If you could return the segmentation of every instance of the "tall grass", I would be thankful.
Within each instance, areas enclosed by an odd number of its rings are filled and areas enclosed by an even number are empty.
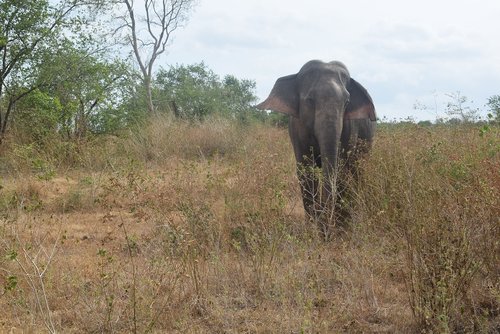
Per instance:
[[[156,115],[130,130],[127,143],[127,154],[137,157],[142,161],[150,161],[159,162],[168,160],[173,157],[184,158],[209,158],[215,155],[223,155],[237,152],[243,145],[244,137],[248,129],[236,122],[225,118],[214,117],[201,122],[186,121],[178,120],[162,115]]]
[[[404,268],[406,289],[412,311],[420,327],[431,332],[473,332],[483,330],[480,326],[484,312],[488,314],[498,312],[498,281],[500,251],[498,239],[500,235],[499,168],[499,152],[498,129],[483,138],[476,128],[438,128],[426,129],[406,127],[381,133],[371,159],[365,166],[363,182],[359,185],[358,197],[361,201],[358,214],[370,222],[372,231],[392,237],[404,253]],[[472,292],[474,283],[487,281],[495,286],[484,303],[491,306],[497,304],[491,309],[479,311],[473,306],[478,302]],[[397,145],[388,145],[390,141]]]
[[[350,185],[349,202],[345,204],[350,218],[342,233],[334,233],[330,242],[324,242],[318,228],[305,219],[296,175],[294,159],[286,130],[256,124],[245,126],[221,118],[194,124],[158,117],[123,135],[80,147],[82,160],[51,165],[53,174],[42,178],[38,169],[6,168],[2,179],[0,239],[1,330],[14,327],[33,330],[50,322],[50,328],[58,331],[212,333],[217,332],[299,332],[310,333],[353,332],[473,332],[492,333],[500,327],[500,265],[500,219],[499,130],[494,128],[481,135],[475,127],[380,127],[373,150],[360,164],[361,178]],[[30,286],[30,276],[14,261],[13,254],[45,252],[56,245],[57,250],[50,258],[40,284],[47,302],[41,310],[34,298],[42,292]],[[23,166],[26,156],[3,152],[15,159],[10,166]]]

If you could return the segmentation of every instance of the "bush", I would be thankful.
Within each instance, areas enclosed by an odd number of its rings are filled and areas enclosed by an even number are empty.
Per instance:
[[[17,142],[30,143],[35,143],[38,145],[44,145],[53,137],[57,135],[59,120],[62,107],[58,99],[38,90],[36,90],[19,101],[17,107],[18,112],[14,114],[13,126]]]
[[[255,82],[248,80],[240,80],[230,74],[222,79],[203,63],[185,66],[183,65],[173,66],[166,70],[160,70],[157,76],[155,98],[158,102],[158,110],[171,110],[177,118],[200,121],[213,115],[246,121],[250,115],[257,116],[262,114],[251,106],[256,102],[255,89]]]
[[[174,157],[197,160],[212,157],[218,155],[230,155],[238,151],[242,145],[242,139],[247,130],[235,121],[219,117],[212,117],[202,122],[193,122],[173,119],[170,115],[158,114],[134,127],[130,131],[127,147],[131,155],[142,161],[162,163]]]
[[[117,137],[107,137],[95,142],[83,142],[79,149],[79,163],[68,161],[73,170],[61,169],[47,151],[22,146],[17,158],[28,163],[23,174],[5,172],[0,187],[0,248],[7,256],[0,258],[2,296],[0,304],[6,327],[39,328],[47,316],[53,317],[55,327],[61,331],[178,332],[197,333],[230,332],[388,332],[415,333],[468,332],[493,333],[498,328],[500,303],[498,222],[499,192],[499,130],[493,126],[480,134],[478,127],[441,125],[425,127],[414,124],[380,126],[371,154],[360,162],[360,178],[342,204],[350,214],[346,225],[332,235],[331,243],[320,240],[318,227],[305,219],[295,169],[295,162],[286,130],[257,123],[244,127],[239,121],[213,117],[200,122],[158,115]],[[59,250],[51,264],[33,262],[47,274],[42,280],[46,302],[42,312],[34,303],[38,288],[29,285],[32,274],[22,274],[14,254],[47,254],[54,244]],[[31,167],[38,156],[49,162],[61,177],[39,179],[40,170]]]
[[[492,280],[496,270],[481,271],[481,268],[493,268],[499,260],[500,248],[496,239],[499,234],[498,219],[498,174],[492,173],[489,166],[498,166],[498,153],[493,153],[490,142],[497,134],[490,133],[490,139],[482,138],[475,129],[457,128],[440,128],[431,130],[416,127],[410,131],[401,132],[394,128],[390,133],[379,133],[374,151],[364,173],[365,179],[359,190],[360,212],[354,213],[369,221],[372,228],[379,229],[385,234],[391,236],[394,243],[404,251],[406,284],[411,308],[420,325],[425,331],[445,333],[465,330],[467,332],[478,330],[482,320],[472,303],[471,288],[482,271],[481,279]],[[495,298],[493,294],[486,298],[489,304]],[[397,145],[389,144],[397,138]]]

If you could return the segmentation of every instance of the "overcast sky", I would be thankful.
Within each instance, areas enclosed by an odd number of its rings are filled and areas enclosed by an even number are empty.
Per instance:
[[[411,1],[383,0],[374,1],[362,0],[337,1],[319,0],[200,0],[185,27],[175,32],[168,54],[158,61],[160,66],[203,62],[221,76],[232,74],[241,79],[256,80],[258,99],[265,99],[277,78],[297,72],[304,63],[311,59],[340,60],[346,64],[352,76],[363,84],[373,96],[379,117],[402,119],[410,116],[418,120],[428,119],[433,120],[438,116],[444,116],[448,93],[459,92],[474,102],[470,105],[484,110],[488,97],[500,94],[500,0],[425,0]],[[428,106],[428,110],[414,109],[415,102]]]

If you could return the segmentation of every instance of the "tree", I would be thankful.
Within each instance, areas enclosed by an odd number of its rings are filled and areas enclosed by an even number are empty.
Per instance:
[[[126,7],[126,14],[119,17],[121,24],[115,32],[124,32],[124,40],[132,49],[133,54],[139,66],[147,98],[148,111],[152,114],[155,110],[152,94],[152,83],[153,69],[155,62],[161,54],[165,52],[172,33],[184,23],[187,21],[187,16],[194,4],[195,0],[144,0],[142,11],[144,16],[142,17],[138,13],[140,10],[133,0],[123,0],[119,1]]]
[[[47,139],[57,133],[60,122],[60,116],[62,111],[62,107],[58,99],[43,91],[36,89],[30,94],[26,95],[26,97],[20,100],[16,106],[17,112],[13,115],[12,126],[15,130],[17,140],[21,139],[28,143],[35,143],[41,146],[47,143]]]
[[[175,116],[193,120],[200,120],[210,115],[217,114],[232,118],[244,120],[251,116],[257,116],[252,112],[259,113],[252,106],[258,98],[254,95],[255,82],[250,80],[240,80],[228,74],[223,80],[203,63],[197,64],[171,66],[168,70],[160,69],[155,79],[155,95],[159,102],[159,106],[164,110],[174,109]]]
[[[62,135],[68,139],[76,139],[85,137],[89,132],[95,133],[117,128],[120,116],[115,111],[120,110],[122,105],[127,98],[124,94],[123,88],[134,84],[127,64],[117,60],[108,60],[105,55],[97,54],[90,54],[79,46],[75,46],[71,41],[67,41],[58,48],[53,50],[51,57],[39,66],[37,81],[42,81],[46,83],[16,103],[16,112],[12,118],[11,127],[16,129],[16,135],[22,135],[24,139],[30,139],[38,143],[42,143],[57,133]]]
[[[490,117],[493,122],[500,123],[500,95],[495,95],[488,98],[488,100],[487,105],[491,114],[491,117]]]
[[[255,81],[244,79],[240,80],[232,75],[226,75],[223,80],[222,84],[224,108],[227,114],[242,116],[249,112],[250,106],[257,102],[257,98],[254,93],[256,86]]]
[[[460,122],[465,123],[473,123],[478,120],[479,109],[475,109],[468,105],[467,106],[468,101],[467,97],[462,95],[459,91],[454,93],[448,94],[447,95],[450,99],[451,97],[451,101],[447,103],[447,113],[450,117],[455,118]]]
[[[428,127],[432,126],[432,122],[429,120],[422,120],[424,121],[419,121],[417,124],[422,127]]]
[[[48,5],[47,1],[21,1],[8,0],[0,2],[0,53],[2,61],[0,65],[0,142],[5,133],[10,115],[13,109],[15,102],[35,89],[34,84],[29,87],[21,87],[21,83],[17,80],[21,76],[19,72],[23,71],[27,72],[25,64],[30,60],[31,55],[55,24],[48,22]]]
[[[43,86],[46,82],[40,80],[39,68],[51,55],[51,48],[57,44],[57,40],[61,34],[61,29],[73,19],[72,23],[78,22],[78,16],[72,16],[77,10],[85,5],[99,6],[99,0],[65,0],[59,1],[37,0],[2,0],[0,4],[0,137],[0,144],[5,134],[9,120],[15,105],[18,101]]]
[[[107,60],[105,55],[97,54],[88,54],[86,50],[78,47],[70,41],[66,41],[63,45],[53,52],[51,59],[42,65],[39,76],[51,78],[45,89],[50,95],[56,97],[60,103],[61,109],[59,120],[60,129],[70,138],[75,137],[80,138],[85,136],[89,130],[93,130],[93,125],[100,126],[94,122],[95,118],[105,119],[99,114],[112,108],[116,108],[123,99],[119,92],[121,87],[128,84],[130,75],[126,64],[117,60],[111,61]]]
[[[173,109],[176,117],[191,119],[201,119],[213,113],[221,108],[222,97],[220,93],[220,80],[218,76],[203,63],[198,64],[170,66],[169,70],[160,69],[156,77],[157,97],[162,110],[166,110]]]

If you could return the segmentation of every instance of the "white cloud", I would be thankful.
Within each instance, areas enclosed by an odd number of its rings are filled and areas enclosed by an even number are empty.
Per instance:
[[[299,1],[257,0],[234,1],[226,0],[202,0],[184,29],[177,31],[168,56],[162,59],[163,64],[204,62],[220,75],[229,74],[256,80],[259,98],[265,98],[277,78],[297,71],[309,59],[340,60],[347,64],[352,74],[369,89],[377,105],[380,115],[404,117],[414,115],[417,119],[434,118],[432,114],[413,110],[414,103],[423,97],[432,96],[434,91],[445,92],[460,91],[482,107],[489,96],[500,93],[500,43],[496,42],[500,24],[500,0],[453,0],[408,2],[387,0],[373,1],[353,0],[342,4],[320,0]]]

